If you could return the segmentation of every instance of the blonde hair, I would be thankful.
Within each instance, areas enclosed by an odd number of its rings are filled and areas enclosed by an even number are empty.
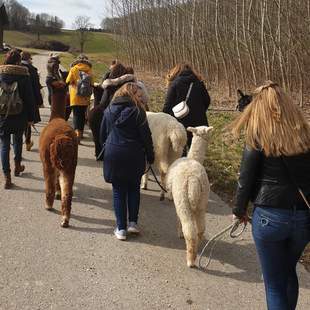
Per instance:
[[[114,95],[113,98],[114,99],[118,97],[130,97],[133,102],[134,102],[136,106],[142,108],[144,111],[145,109],[145,108],[142,101],[139,99],[138,94],[140,91],[141,93],[141,89],[137,83],[132,82],[128,82],[118,89]]]
[[[290,156],[307,152],[310,148],[310,128],[308,122],[304,117],[301,111],[297,105],[293,103],[291,98],[275,83],[268,81],[265,84],[257,88],[254,92],[254,97],[252,101],[235,121],[229,127],[235,137],[239,137],[243,129],[245,137],[245,141],[247,145],[255,149],[262,149],[266,156],[273,156],[275,157],[283,155]]]
[[[182,72],[186,71],[190,71],[196,76],[198,80],[202,80],[202,77],[194,70],[192,68],[189,64],[185,63],[180,63],[176,65],[176,66],[169,70],[168,75],[167,73],[166,80],[168,86],[177,76],[179,76]]]

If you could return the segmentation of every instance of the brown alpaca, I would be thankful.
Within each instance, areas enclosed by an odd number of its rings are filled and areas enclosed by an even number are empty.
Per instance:
[[[55,82],[52,84],[53,90],[52,98],[51,115],[48,125],[43,130],[40,136],[39,144],[40,156],[42,162],[45,181],[45,185],[46,201],[45,206],[47,210],[52,209],[56,191],[60,188],[61,192],[61,210],[62,218],[61,227],[69,227],[69,222],[73,192],[73,186],[78,154],[78,143],[77,138],[73,129],[65,120],[66,90],[66,85],[62,82]]]

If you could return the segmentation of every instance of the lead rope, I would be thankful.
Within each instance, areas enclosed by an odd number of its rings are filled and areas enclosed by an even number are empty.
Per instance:
[[[149,172],[150,170],[152,174],[153,175],[156,182],[161,189],[166,193],[167,193],[167,191],[161,184],[157,178],[157,177],[151,165],[149,165],[149,166],[145,173]]]
[[[222,239],[225,233],[229,231],[229,236],[232,238],[236,238],[240,236],[245,230],[247,226],[247,224],[243,224],[243,226],[240,232],[236,233],[235,233],[241,223],[240,219],[236,219],[236,220],[211,238],[205,245],[202,250],[199,256],[199,258],[198,265],[200,269],[207,269],[210,263],[211,263],[213,251],[217,242]],[[207,262],[205,266],[202,265],[202,260],[203,256],[210,245],[211,245],[211,247],[209,255]],[[248,222],[251,222],[250,218]],[[212,245],[210,244],[214,241]]]

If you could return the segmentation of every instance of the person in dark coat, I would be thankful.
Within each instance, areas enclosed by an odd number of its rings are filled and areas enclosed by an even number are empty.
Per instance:
[[[117,223],[117,227],[114,232],[115,236],[120,240],[126,240],[127,228],[127,208],[129,214],[128,218],[129,222],[128,229],[128,233],[139,233],[139,229],[137,225],[140,200],[140,186],[141,178],[145,171],[147,162],[151,165],[154,161],[154,154],[152,138],[145,111],[141,102],[139,86],[135,83],[129,82],[120,88],[116,93],[110,105],[105,111],[100,130],[101,138],[101,142],[104,147],[104,177],[106,182],[112,183],[113,189],[113,202]]]
[[[0,129],[1,151],[1,155],[2,169],[4,174],[5,180],[4,188],[7,189],[11,188],[12,184],[11,180],[10,157],[10,149],[11,135],[13,135],[13,142],[15,167],[14,172],[15,176],[19,176],[25,169],[24,165],[21,165],[22,155],[23,133],[27,125],[33,124],[34,118],[35,103],[34,101],[29,73],[27,68],[21,65],[21,55],[16,49],[12,49],[7,54],[3,65],[0,66],[0,83],[3,83],[7,85],[11,85],[15,82],[17,82],[18,88],[18,92],[23,104],[21,113],[14,115],[0,115]]]
[[[310,127],[301,110],[276,83],[268,81],[256,90],[252,101],[231,126],[235,137],[240,137],[241,133],[245,134],[246,145],[244,149],[239,176],[235,205],[233,209],[233,215],[242,222],[248,222],[247,208],[250,201],[254,204],[254,211],[252,221],[252,232],[263,275],[268,309],[296,309],[298,294],[298,280],[296,272],[296,266],[310,238]]]
[[[128,74],[127,68],[120,63],[117,63],[110,67],[112,68],[109,74],[109,77],[104,80],[101,86],[103,90],[103,93],[99,104],[89,111],[88,118],[89,126],[92,132],[93,137],[95,145],[95,155],[97,159],[99,155],[101,150],[99,135],[100,130],[100,126],[103,116],[105,110],[110,103],[115,93],[120,87],[126,83],[131,81],[135,81],[135,76],[132,74]]]
[[[186,128],[190,126],[192,127],[203,126],[203,125],[208,126],[208,122],[206,113],[210,103],[210,97],[204,83],[198,74],[187,64],[178,64],[172,69],[170,71],[167,76],[168,90],[166,97],[165,103],[162,111],[173,116],[174,116],[172,109],[176,105],[185,100],[191,83],[193,83],[193,85],[187,104],[189,108],[189,114],[182,119],[178,119],[184,126]],[[188,148],[190,147],[192,139],[192,132],[187,132],[188,137],[187,144]]]
[[[22,59],[21,64],[27,68],[29,72],[33,95],[34,95],[35,107],[35,113],[33,123],[35,124],[40,122],[41,120],[40,116],[39,107],[43,105],[43,99],[41,93],[42,85],[41,87],[40,80],[37,68],[32,65],[32,58],[30,53],[24,51],[20,54]],[[30,151],[33,145],[33,141],[31,139],[31,126],[27,126],[25,132],[25,137],[26,151]]]

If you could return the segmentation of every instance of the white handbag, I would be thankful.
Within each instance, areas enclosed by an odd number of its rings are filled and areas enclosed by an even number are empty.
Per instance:
[[[188,100],[192,89],[193,83],[191,83],[185,100],[183,101],[182,101],[173,107],[172,110],[174,115],[177,119],[181,119],[188,115],[189,111],[189,106],[188,108],[187,102]]]

